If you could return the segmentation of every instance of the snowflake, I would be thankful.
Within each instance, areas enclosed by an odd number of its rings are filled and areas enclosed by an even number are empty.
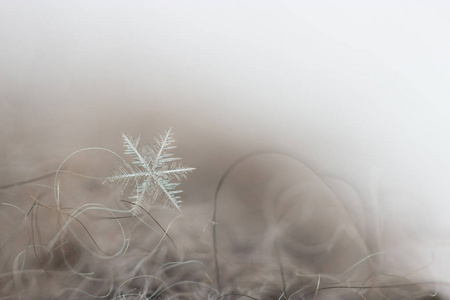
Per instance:
[[[133,204],[132,213],[136,214],[140,208],[144,208],[161,196],[174,207],[181,211],[180,201],[180,196],[181,190],[176,190],[182,178],[186,178],[187,173],[192,172],[195,168],[188,167],[179,162],[180,158],[175,157],[168,151],[177,148],[174,144],[175,140],[172,137],[172,132],[170,128],[164,135],[159,134],[159,138],[155,138],[155,145],[151,147],[147,145],[139,146],[140,136],[135,139],[122,134],[124,140],[125,154],[130,155],[133,159],[131,164],[125,162],[125,166],[119,165],[112,175],[106,178],[106,181],[113,182],[123,182],[124,186],[123,191],[131,179],[135,183],[133,193],[130,197]]]

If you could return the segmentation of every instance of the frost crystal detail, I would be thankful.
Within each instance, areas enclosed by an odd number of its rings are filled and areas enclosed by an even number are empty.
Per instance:
[[[125,162],[125,166],[119,165],[112,175],[106,178],[106,181],[113,182],[123,182],[124,188],[129,185],[130,180],[134,182],[134,188],[132,196],[129,197],[134,205],[132,209],[133,214],[136,214],[141,207],[146,207],[161,196],[169,203],[181,212],[180,199],[180,194],[183,190],[176,190],[182,178],[186,178],[187,173],[192,172],[195,168],[188,167],[179,162],[180,158],[174,157],[169,151],[177,148],[174,144],[175,140],[172,137],[172,132],[170,128],[164,135],[159,134],[159,138],[155,138],[155,145],[151,147],[147,145],[139,146],[140,136],[135,139],[122,134],[125,148],[125,154],[130,155],[133,159],[131,164]]]

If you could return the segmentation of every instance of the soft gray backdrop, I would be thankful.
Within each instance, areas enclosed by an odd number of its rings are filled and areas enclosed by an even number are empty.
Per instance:
[[[200,170],[192,177],[196,188],[203,186],[209,199],[221,174],[228,165],[243,154],[262,149],[276,149],[290,153],[311,165],[321,174],[336,176],[350,183],[360,192],[373,225],[381,221],[401,227],[404,234],[443,254],[448,253],[450,222],[450,59],[450,5],[445,1],[322,1],[313,4],[309,1],[1,1],[0,6],[0,164],[4,184],[23,179],[21,171],[48,159],[62,159],[76,149],[92,146],[104,146],[121,151],[121,131],[135,135],[142,133],[145,140],[170,126],[174,128],[183,159]],[[375,229],[380,236],[391,227]]]

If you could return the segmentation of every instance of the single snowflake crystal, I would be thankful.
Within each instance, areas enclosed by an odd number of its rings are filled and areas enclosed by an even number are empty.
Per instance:
[[[135,139],[122,134],[124,140],[125,154],[130,155],[133,159],[131,164],[125,162],[124,166],[119,165],[112,175],[106,178],[106,181],[113,182],[123,182],[124,188],[129,185],[130,180],[134,182],[134,189],[132,195],[129,197],[133,204],[132,213],[136,214],[140,208],[145,208],[161,196],[171,205],[181,211],[180,201],[180,196],[181,190],[176,190],[182,178],[186,178],[187,173],[191,172],[196,169],[185,166],[180,162],[180,158],[174,157],[169,151],[175,149],[173,134],[170,128],[164,135],[159,134],[159,137],[155,138],[155,145],[151,147],[147,145],[139,146],[140,136]]]

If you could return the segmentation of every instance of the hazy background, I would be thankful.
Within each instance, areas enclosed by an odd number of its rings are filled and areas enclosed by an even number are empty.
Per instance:
[[[142,133],[149,142],[154,134],[173,126],[184,161],[198,168],[192,180],[197,192],[208,202],[220,176],[229,164],[246,153],[263,149],[275,149],[289,153],[311,165],[319,174],[335,176],[348,182],[360,193],[369,216],[367,223],[392,222],[409,236],[425,241],[445,255],[450,226],[450,59],[450,6],[447,1],[322,1],[308,1],[0,1],[0,165],[4,184],[23,179],[28,168],[48,159],[63,159],[72,152],[83,147],[102,146],[121,151],[121,131],[135,135]]]

